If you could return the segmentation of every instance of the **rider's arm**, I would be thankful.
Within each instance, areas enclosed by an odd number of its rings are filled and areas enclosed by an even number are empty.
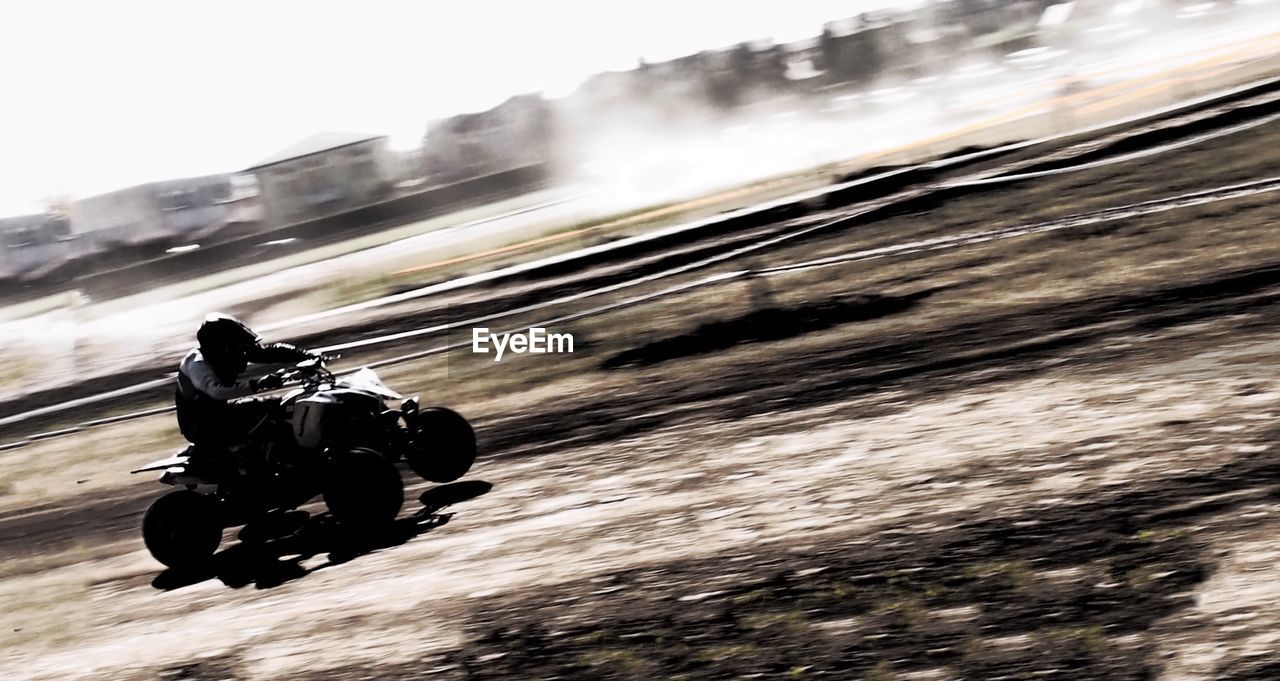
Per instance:
[[[208,363],[201,361],[184,362],[181,371],[194,388],[207,396],[220,401],[224,401],[253,394],[256,390],[255,382],[251,380],[242,380],[224,381],[219,378]]]
[[[314,354],[287,343],[274,343],[260,345],[249,351],[247,358],[249,362],[260,364],[279,364],[299,362],[310,358]]]

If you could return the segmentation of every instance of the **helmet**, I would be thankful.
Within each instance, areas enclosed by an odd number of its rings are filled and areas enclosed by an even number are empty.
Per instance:
[[[261,339],[256,333],[241,321],[229,315],[214,312],[206,316],[197,333],[197,340],[202,349],[218,350],[223,349],[256,345]]]
[[[233,374],[243,370],[245,357],[248,350],[260,342],[260,337],[244,323],[232,316],[220,313],[212,313],[206,316],[197,333],[197,338],[202,354],[219,368]]]

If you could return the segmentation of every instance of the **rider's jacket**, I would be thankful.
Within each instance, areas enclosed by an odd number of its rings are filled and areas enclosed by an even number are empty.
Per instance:
[[[180,430],[189,441],[197,443],[218,428],[226,420],[229,400],[250,395],[255,391],[253,382],[239,375],[230,376],[220,375],[196,347],[185,356],[179,367],[175,391],[176,414]],[[257,345],[246,354],[248,363],[290,363],[309,358],[308,352],[286,343]]]

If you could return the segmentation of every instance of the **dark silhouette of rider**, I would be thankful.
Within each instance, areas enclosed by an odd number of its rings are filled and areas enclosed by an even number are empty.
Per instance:
[[[268,374],[258,379],[244,379],[248,364],[289,364],[321,356],[286,343],[263,344],[259,335],[238,319],[221,313],[212,313],[205,318],[197,333],[198,346],[185,356],[179,367],[175,396],[177,420],[182,434],[199,450],[222,451],[247,441],[256,429],[281,410],[278,398],[248,396],[280,387],[282,382],[279,374]]]

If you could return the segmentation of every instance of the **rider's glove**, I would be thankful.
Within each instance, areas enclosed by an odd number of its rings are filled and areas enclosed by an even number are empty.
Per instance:
[[[260,378],[253,381],[253,388],[255,392],[273,390],[283,385],[283,379],[279,374],[273,373],[269,373]]]

